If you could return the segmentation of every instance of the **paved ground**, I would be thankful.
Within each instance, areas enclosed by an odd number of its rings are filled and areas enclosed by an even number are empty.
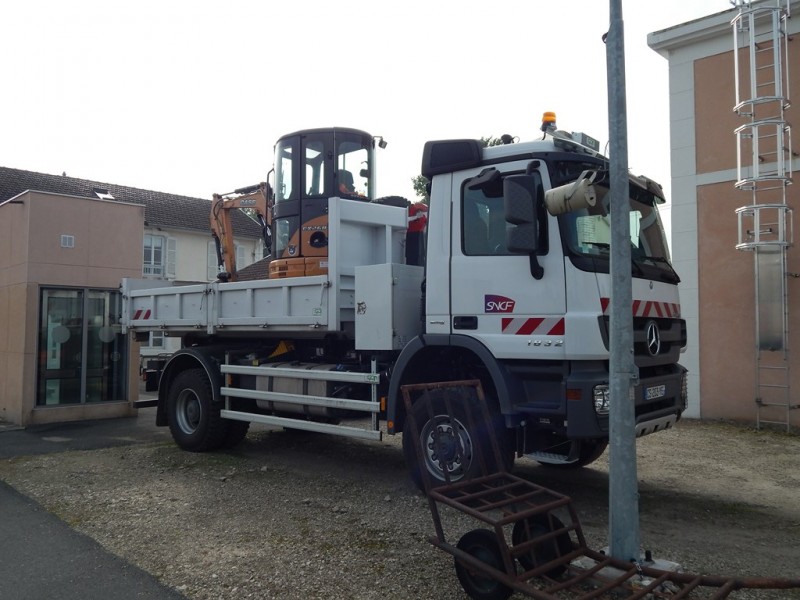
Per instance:
[[[148,573],[108,552],[94,540],[71,529],[68,525],[0,480],[0,600],[39,600],[43,598],[58,598],[62,600],[102,598],[107,600],[180,599],[184,597],[164,586]],[[139,417],[35,427],[24,430],[5,424],[0,426],[0,460],[12,460],[19,456],[137,444],[170,439],[168,429],[155,427],[155,408],[139,410]]]

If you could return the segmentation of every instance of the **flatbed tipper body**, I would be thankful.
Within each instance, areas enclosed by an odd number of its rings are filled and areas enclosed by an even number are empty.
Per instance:
[[[329,228],[331,241],[327,265],[328,274],[322,275],[225,283],[218,281],[177,286],[167,281],[125,279],[122,283],[123,307],[122,327],[124,332],[160,330],[171,337],[200,333],[223,337],[245,334],[304,335],[312,337],[321,337],[331,333],[354,334],[356,317],[355,292],[357,268],[365,266],[401,264],[408,212],[401,208],[337,198],[329,200]],[[417,279],[421,280],[422,267],[400,266],[395,268],[418,271]],[[420,310],[417,304],[412,311],[418,316]]]

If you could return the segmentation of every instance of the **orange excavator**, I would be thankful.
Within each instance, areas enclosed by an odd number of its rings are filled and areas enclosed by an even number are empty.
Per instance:
[[[215,242],[218,262],[220,269],[218,276],[219,281],[230,282],[237,280],[236,256],[232,220],[232,210],[247,209],[262,227],[262,235],[267,252],[271,251],[272,231],[271,220],[273,196],[271,188],[268,183],[263,182],[258,184],[238,189],[233,192],[225,194],[214,194],[211,207],[210,224],[213,238]]]
[[[356,129],[337,127],[301,130],[283,136],[275,143],[275,159],[271,182],[239,189],[226,195],[213,194],[210,223],[217,250],[220,281],[237,281],[237,275],[231,211],[235,209],[250,209],[264,229],[264,242],[272,257],[269,267],[269,279],[326,274],[328,266],[328,204],[331,197],[370,203],[390,204],[408,209],[410,214],[406,244],[408,264],[422,264],[427,206],[419,203],[413,205],[404,198],[393,196],[376,198],[375,147],[383,148],[387,145],[384,139]]]

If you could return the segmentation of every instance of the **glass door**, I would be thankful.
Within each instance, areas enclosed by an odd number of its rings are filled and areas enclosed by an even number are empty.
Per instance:
[[[37,384],[37,405],[42,406],[125,400],[126,396],[127,339],[120,333],[119,319],[121,310],[119,293],[115,291],[68,289],[43,289],[41,293],[39,343],[39,360]]]

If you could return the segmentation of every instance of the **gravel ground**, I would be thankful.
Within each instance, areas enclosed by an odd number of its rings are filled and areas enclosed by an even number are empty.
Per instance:
[[[427,502],[408,480],[397,436],[377,443],[261,428],[252,432],[234,452],[205,454],[184,453],[171,443],[17,458],[0,463],[1,478],[113,552],[143,568],[191,599],[273,598],[378,599],[465,599],[455,574],[451,557],[426,542],[434,530]],[[638,442],[641,541],[656,557],[677,561],[688,571],[712,574],[800,578],[800,437],[721,424],[684,421],[673,430],[644,438]],[[607,542],[607,455],[588,468],[573,472],[548,469],[527,460],[518,460],[514,473],[573,497],[590,546],[599,549]],[[457,536],[477,525],[461,515],[448,515],[446,530]],[[800,590],[777,592],[738,592],[733,598],[800,598]]]

